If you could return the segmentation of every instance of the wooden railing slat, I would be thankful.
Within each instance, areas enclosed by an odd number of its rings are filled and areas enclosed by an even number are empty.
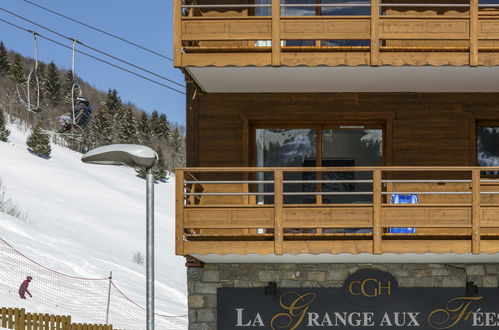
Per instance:
[[[274,210],[274,242],[275,254],[279,255],[283,254],[283,174],[282,170],[276,170],[274,173]]]
[[[382,187],[382,174],[380,170],[374,170],[373,173],[373,254],[382,254],[382,229],[381,225],[382,221],[381,217],[382,209],[381,210],[382,202],[382,193],[381,195]]]
[[[473,170],[472,173],[472,254],[480,254],[480,242],[481,236],[480,229],[481,211],[480,202],[481,198],[480,189],[480,170]]]

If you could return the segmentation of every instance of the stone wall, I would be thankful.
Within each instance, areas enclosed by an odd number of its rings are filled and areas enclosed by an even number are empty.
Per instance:
[[[382,265],[344,264],[207,264],[202,267],[189,267],[187,272],[188,284],[189,330],[201,330],[216,329],[217,301],[216,297],[217,288],[224,287],[246,288],[263,287],[269,282],[276,282],[279,287],[322,287],[329,288],[342,287],[347,276],[362,268],[374,268],[389,272],[397,279],[400,287],[465,287],[466,281],[472,281],[479,287],[497,287],[499,276],[499,264],[386,264]]]

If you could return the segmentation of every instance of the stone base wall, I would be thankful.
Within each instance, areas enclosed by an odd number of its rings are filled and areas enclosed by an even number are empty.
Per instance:
[[[472,281],[479,287],[498,287],[499,271],[499,264],[386,264],[382,265],[360,264],[207,264],[202,267],[191,267],[187,269],[188,285],[189,330],[216,330],[217,300],[217,288],[225,287],[244,288],[264,287],[269,282],[276,282],[279,287],[292,287],[299,288],[316,287],[331,288],[342,287],[347,276],[362,268],[375,268],[391,273],[398,281],[400,287],[460,287],[464,288],[467,281]]]

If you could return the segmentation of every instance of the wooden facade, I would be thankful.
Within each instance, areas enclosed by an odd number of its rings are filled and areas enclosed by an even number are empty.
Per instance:
[[[477,167],[477,127],[486,126],[499,127],[499,93],[381,92],[305,93],[301,92],[277,93],[263,90],[258,93],[208,92],[198,84],[190,68],[205,67],[212,76],[205,83],[216,81],[216,67],[272,67],[349,66],[499,66],[499,17],[494,6],[484,7],[476,1],[436,1],[433,7],[413,1],[367,2],[370,15],[327,15],[297,16],[283,15],[287,1],[268,0],[267,16],[256,15],[258,1],[231,0],[219,1],[174,1],[175,33],[175,66],[185,69],[187,84],[187,168],[177,170],[176,207],[176,247],[178,255],[231,254],[251,254],[430,253],[496,253],[499,249],[499,168]],[[346,128],[374,129],[382,132],[382,160],[377,166],[336,167],[323,163],[322,133],[327,130]],[[309,167],[263,167],[257,160],[256,131],[265,129],[311,129],[317,132],[316,151]],[[338,196],[350,194],[325,189],[325,181],[331,183],[365,184],[367,190],[355,193],[367,196],[362,202],[342,202]],[[367,172],[365,180],[342,179],[324,180],[324,173]],[[390,203],[391,196],[418,194],[419,205],[395,205]],[[415,228],[415,232],[408,234],[392,233],[391,228]],[[288,189],[290,183],[309,186],[298,192]],[[303,173],[299,180],[289,180],[289,173]],[[351,44],[331,44],[330,40],[355,41]],[[298,201],[290,202],[289,196],[308,196]],[[303,41],[306,45],[288,45],[290,41]]]

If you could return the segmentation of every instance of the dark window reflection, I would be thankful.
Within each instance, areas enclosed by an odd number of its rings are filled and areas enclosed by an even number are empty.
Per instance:
[[[499,166],[499,126],[482,126],[477,128],[477,162],[479,166]],[[484,174],[494,175],[498,175],[499,172],[495,171],[485,171]]]

